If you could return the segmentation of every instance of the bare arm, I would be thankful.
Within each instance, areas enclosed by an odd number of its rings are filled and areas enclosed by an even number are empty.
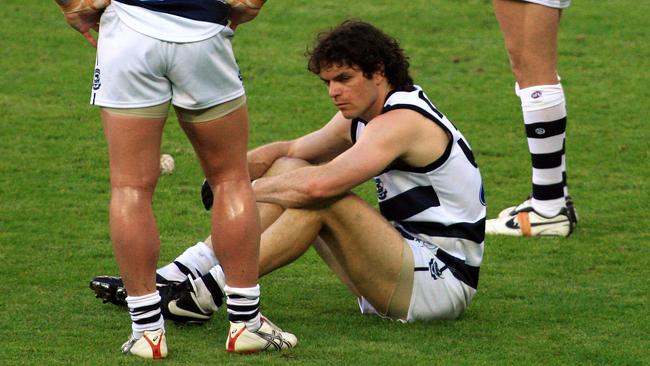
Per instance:
[[[287,157],[295,158],[304,160],[312,164],[320,164],[333,158],[352,145],[349,136],[349,126],[350,122],[337,113],[325,126],[318,130],[301,137],[294,140],[274,142],[249,151],[248,156],[248,162],[250,175],[253,180],[262,176],[278,158]]]
[[[442,155],[449,139],[442,130],[413,111],[399,110],[381,115],[368,124],[362,136],[356,144],[326,164],[301,168],[277,176],[260,178],[253,183],[257,201],[279,204],[284,207],[305,207],[342,194],[381,172],[395,159],[400,158],[417,166],[428,164]]]

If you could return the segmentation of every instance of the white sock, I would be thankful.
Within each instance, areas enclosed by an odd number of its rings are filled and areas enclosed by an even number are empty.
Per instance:
[[[213,267],[219,263],[212,249],[205,243],[201,241],[187,249],[180,255],[170,263],[157,270],[157,273],[169,281],[184,281],[190,274],[197,278],[208,272]]]
[[[224,290],[225,286],[225,275],[221,266],[217,265],[211,269],[208,273],[204,275],[200,278],[194,281],[197,291],[196,293],[198,302],[201,307],[206,310],[210,310],[214,312],[218,310],[219,306],[223,304]]]
[[[260,288],[259,284],[254,287],[246,288],[236,288],[226,285],[224,289],[227,296],[227,305],[228,317],[231,322],[243,322],[246,324],[246,328],[251,332],[257,331],[261,326],[260,301]]]
[[[157,290],[152,293],[140,296],[127,296],[126,300],[128,305],[129,311],[132,321],[132,333],[135,338],[141,338],[145,331],[149,331],[164,328],[164,320],[160,309],[161,298]]]
[[[516,89],[521,102],[528,143],[532,164],[532,186],[533,196],[531,203],[536,212],[548,217],[555,216],[562,208],[566,206],[565,195],[568,191],[566,187],[565,160],[564,148],[566,125],[566,106],[564,94],[561,84],[534,86],[522,89]]]

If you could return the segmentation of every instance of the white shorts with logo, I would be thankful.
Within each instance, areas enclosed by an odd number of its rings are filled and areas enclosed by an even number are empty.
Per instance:
[[[234,33],[230,28],[224,28],[221,32],[206,40],[187,43],[177,43],[162,41],[142,34],[129,27],[121,21],[113,8],[109,6],[101,17],[97,54],[97,58],[92,87],[91,104],[114,108],[135,108],[156,106],[171,100],[173,105],[192,110],[205,109],[238,98],[245,93],[230,41]]]
[[[564,8],[568,8],[570,4],[571,0],[523,0],[526,2],[534,3],[546,6],[548,7],[561,9]]]
[[[445,264],[434,255],[437,249],[418,240],[404,239],[413,252],[414,260],[414,268],[413,289],[407,317],[407,322],[420,321],[425,321],[437,319],[455,319],[468,307],[476,291],[475,289],[456,278]],[[380,315],[376,310],[364,297],[358,298],[361,314],[371,314]]]

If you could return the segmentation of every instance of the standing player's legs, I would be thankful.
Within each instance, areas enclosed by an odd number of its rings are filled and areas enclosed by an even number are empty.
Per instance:
[[[493,6],[503,34],[513,73],[517,81],[516,90],[521,102],[529,149],[532,162],[532,197],[520,205],[503,210],[498,220],[488,220],[487,233],[518,235],[555,235],[566,236],[570,234],[574,220],[572,208],[570,213],[565,199],[567,195],[564,152],[565,148],[566,110],[564,93],[556,72],[557,58],[557,38],[561,13],[560,9],[528,2],[508,0],[493,0]]]
[[[260,314],[260,289],[257,283],[260,229],[258,216],[248,170],[247,151],[249,121],[245,93],[230,40],[235,33],[227,27],[210,38],[197,42],[174,44],[170,49],[171,61],[167,64],[166,75],[172,85],[172,101],[182,128],[192,143],[214,196],[212,208],[211,233],[214,251],[222,265],[227,308],[231,326],[227,343],[227,350],[238,352],[252,352],[267,349],[289,348],[296,344],[295,336],[281,331]],[[274,333],[273,340],[264,339],[259,332]],[[238,338],[231,343],[233,329]]]
[[[211,121],[196,123],[181,121],[181,125],[192,143],[201,163],[205,175],[211,187],[214,197],[212,209],[211,233],[213,249],[220,261],[227,278],[228,285],[237,288],[253,288],[257,286],[258,275],[259,239],[260,234],[259,221],[249,177],[246,158],[248,135],[248,114],[245,106],[225,116]]]
[[[155,285],[155,268],[158,257],[160,242],[151,205],[155,187],[160,171],[160,146],[162,131],[172,96],[169,81],[164,75],[166,62],[160,50],[163,46],[160,41],[137,32],[122,23],[112,6],[108,6],[102,15],[91,99],[91,103],[102,107],[102,117],[109,155],[111,183],[110,228],[115,256],[129,294],[126,299],[132,320],[132,337],[121,347],[123,352],[147,358],[164,358],[167,352],[160,298]]]
[[[179,113],[182,128],[192,143],[213,193],[211,237],[213,250],[221,265],[225,279],[224,289],[231,328],[226,345],[228,351],[237,352],[247,352],[271,349],[292,348],[297,342],[295,336],[280,329],[261,316],[260,309],[260,289],[258,283],[258,275],[260,224],[254,194],[251,186],[247,160],[248,128],[248,112],[245,104],[226,115],[207,121],[189,122]],[[270,340],[261,334],[273,334],[274,339]]]
[[[154,358],[165,357],[167,352],[164,337],[164,323],[160,308],[160,297],[156,288],[155,271],[160,247],[159,236],[152,208],[152,198],[160,170],[160,144],[165,118],[146,118],[114,114],[102,109],[102,119],[109,153],[111,188],[110,213],[110,231],[115,257],[129,295],[127,299],[132,320],[133,337],[125,345],[129,351],[143,357]],[[163,349],[155,347],[146,347],[143,342],[135,342],[143,336],[158,340]],[[158,332],[149,334],[144,332]]]
[[[537,85],[550,85],[559,83],[556,70],[557,58],[557,38],[561,11],[557,9],[517,0],[494,0],[493,5],[497,19],[501,28],[511,64],[511,68],[521,89]]]

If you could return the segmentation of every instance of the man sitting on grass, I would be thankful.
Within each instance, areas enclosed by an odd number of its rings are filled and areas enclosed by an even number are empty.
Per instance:
[[[476,292],[483,253],[486,211],[480,173],[468,143],[460,132],[430,101],[422,89],[414,84],[408,72],[409,63],[397,42],[372,25],[359,21],[346,21],[328,32],[321,33],[309,55],[308,69],[322,79],[339,112],[320,129],[294,140],[271,143],[248,152],[248,162],[263,229],[260,251],[260,276],[298,259],[311,245],[339,278],[357,297],[361,312],[403,321],[454,319],[465,310]],[[166,295],[163,301],[167,319],[183,321],[206,321],[222,302],[225,278],[208,240],[188,249],[171,263],[158,270],[160,285]],[[118,277],[97,277],[90,284],[99,297],[116,303],[124,293]],[[371,178],[376,182],[379,211],[349,191]],[[209,208],[212,192],[204,187],[204,202]]]

